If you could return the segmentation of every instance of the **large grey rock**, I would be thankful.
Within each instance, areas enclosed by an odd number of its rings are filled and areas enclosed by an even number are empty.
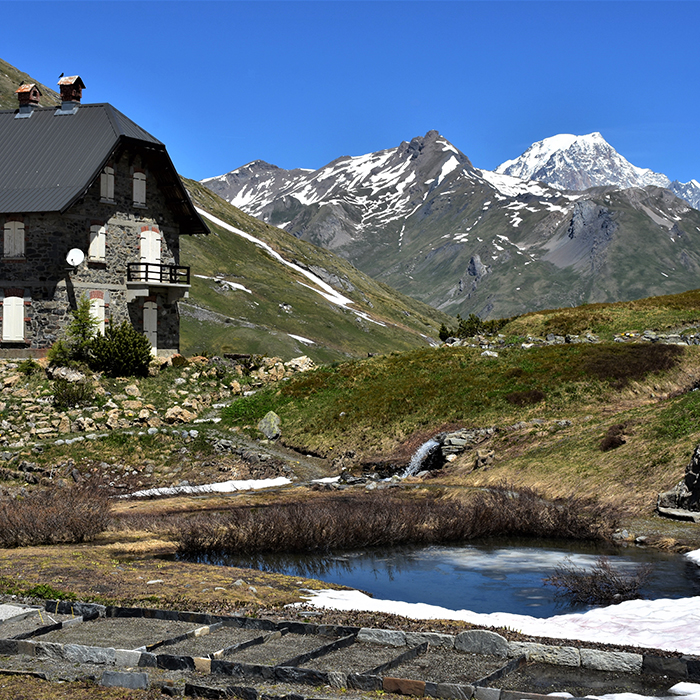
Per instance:
[[[491,654],[496,656],[507,657],[509,650],[509,645],[507,640],[499,634],[485,630],[470,630],[458,634],[455,638],[455,648],[461,651],[464,651],[481,654]]]
[[[454,648],[454,635],[435,633],[424,633],[406,632],[406,642],[408,646],[416,646],[425,642],[428,642],[433,647]]]
[[[267,439],[275,439],[281,435],[281,418],[274,412],[270,410],[258,424],[257,428],[264,434]]]
[[[129,689],[148,689],[148,674],[141,672],[131,672],[109,671],[103,673],[100,684],[105,687],[121,687]]]
[[[86,377],[86,375],[79,371],[68,367],[56,367],[50,369],[52,380],[61,379],[68,382],[73,383],[84,381]]]
[[[657,507],[660,513],[665,509],[675,509],[696,512],[700,511],[700,444],[695,449],[688,465],[683,479],[672,490],[659,494],[657,501]]]
[[[630,673],[641,673],[643,664],[643,655],[624,652],[604,652],[591,649],[580,649],[582,667],[596,670],[621,672]]]
[[[93,647],[76,644],[65,644],[63,647],[63,656],[66,660],[81,664],[85,663],[106,664],[114,665],[116,662],[116,652],[114,648]]]
[[[117,666],[134,667],[139,667],[142,653],[134,650],[115,649],[115,662]]]
[[[438,683],[436,690],[435,697],[442,698],[446,700],[470,700],[474,692],[473,686],[464,684],[444,683]]]
[[[482,687],[478,686],[474,688],[474,697],[477,700],[500,700],[501,690],[496,688]]]
[[[563,666],[577,667],[581,665],[581,661],[579,649],[575,647],[563,646],[552,646],[534,643],[511,642],[509,645],[509,656],[516,657],[527,655],[528,661],[533,661]]]
[[[328,684],[333,688],[343,689],[347,687],[347,674],[341,672],[335,671],[330,671],[327,673],[328,679]]]
[[[396,647],[405,646],[407,642],[405,633],[401,631],[366,628],[361,628],[357,637],[357,641],[372,643]]]

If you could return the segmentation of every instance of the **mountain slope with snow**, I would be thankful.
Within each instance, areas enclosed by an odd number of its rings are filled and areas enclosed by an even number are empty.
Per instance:
[[[482,317],[510,316],[534,310],[599,301],[612,301],[677,292],[696,287],[700,265],[700,213],[659,185],[668,179],[626,163],[598,136],[581,145],[574,136],[543,143],[527,159],[541,171],[562,148],[590,162],[600,156],[599,174],[626,167],[625,187],[610,185],[577,192],[567,187],[474,168],[468,157],[435,130],[390,149],[359,156],[339,158],[317,170],[284,170],[258,160],[222,176],[203,181],[204,185],[252,215],[297,237],[338,253],[368,275],[449,314],[477,313]]]

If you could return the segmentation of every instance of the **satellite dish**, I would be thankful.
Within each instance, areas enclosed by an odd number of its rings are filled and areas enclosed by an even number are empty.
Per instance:
[[[66,257],[66,260],[69,265],[76,267],[81,264],[84,260],[85,256],[82,250],[75,248],[69,251]]]

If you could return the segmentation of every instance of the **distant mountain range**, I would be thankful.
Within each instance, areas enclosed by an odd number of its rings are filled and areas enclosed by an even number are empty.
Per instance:
[[[597,134],[584,137],[555,137],[536,144],[517,160],[505,163],[495,172],[474,168],[468,157],[437,132],[433,131],[396,147],[362,156],[342,157],[317,170],[285,170],[258,160],[221,176],[202,181],[204,185],[241,209],[300,238],[337,252],[372,277],[452,315],[475,312],[483,318],[509,316],[535,310],[592,302],[624,300],[678,292],[697,287],[700,273],[700,213],[668,188],[668,178],[631,165]],[[507,174],[513,169],[541,179],[537,181]],[[549,185],[541,180],[558,178],[560,173],[566,184]],[[692,194],[697,182],[685,186]]]

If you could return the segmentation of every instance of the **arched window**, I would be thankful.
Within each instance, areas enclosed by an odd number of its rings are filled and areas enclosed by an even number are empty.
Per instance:
[[[2,339],[5,342],[20,342],[25,340],[25,310],[24,297],[12,294],[5,296],[3,300]]]
[[[105,328],[105,307],[104,292],[98,291],[94,291],[90,293],[90,313],[93,319],[97,321],[96,329],[100,334],[104,334]]]

